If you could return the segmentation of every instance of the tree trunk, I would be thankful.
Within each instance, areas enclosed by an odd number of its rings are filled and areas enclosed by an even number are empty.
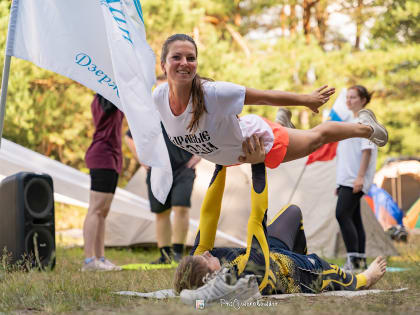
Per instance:
[[[320,0],[304,0],[303,3],[303,25],[306,42],[308,45],[310,42],[310,38],[311,28],[310,24],[311,12],[312,7]]]
[[[355,14],[356,14],[355,18],[356,22],[356,33],[355,48],[356,50],[360,50],[360,41],[363,23],[363,17],[362,13],[363,7],[364,5],[363,0],[358,0]]]
[[[238,44],[241,48],[245,54],[247,58],[249,58],[251,54],[249,49],[244,38],[242,37],[240,33],[235,30],[231,25],[227,24],[225,26],[228,31],[231,35],[232,37]]]
[[[286,22],[285,24],[286,20],[285,8],[284,4],[281,9],[280,16],[280,23],[282,34],[282,36],[285,36],[286,26]]]
[[[290,35],[294,35],[296,32],[296,25],[297,27],[296,18],[296,13],[295,8],[296,10],[296,6],[297,5],[294,4],[290,5],[290,24],[289,28],[290,32]]]
[[[327,28],[327,24],[326,23],[328,20],[329,14],[327,10],[327,2],[319,2],[315,7],[315,11],[317,23],[316,33],[315,33],[318,39],[319,44],[322,48],[325,44],[325,36]]]

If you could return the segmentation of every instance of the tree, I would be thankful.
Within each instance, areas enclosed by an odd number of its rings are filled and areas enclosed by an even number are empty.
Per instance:
[[[420,43],[420,2],[417,0],[379,0],[378,3],[382,8],[375,24],[371,31],[373,39],[378,42],[385,48],[389,42],[403,44],[416,43]]]

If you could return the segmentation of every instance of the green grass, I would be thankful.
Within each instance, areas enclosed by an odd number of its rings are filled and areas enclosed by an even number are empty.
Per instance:
[[[146,292],[172,287],[173,270],[128,271],[105,273],[83,273],[79,271],[83,255],[82,249],[77,247],[71,248],[57,247],[57,265],[53,271],[41,272],[33,270],[28,272],[19,271],[9,272],[0,269],[0,312],[21,313],[54,314],[58,313],[129,314],[133,313],[158,314],[165,313],[196,314],[194,307],[184,305],[177,300],[152,300],[114,295],[112,292],[126,290]],[[298,297],[277,301],[277,306],[267,307],[250,307],[238,310],[224,306],[216,305],[201,311],[205,313],[217,312],[221,314],[240,313],[258,314],[262,312],[270,314],[287,314],[291,313],[302,314],[372,314],[380,313],[395,314],[415,314],[420,312],[420,253],[419,236],[406,245],[397,245],[403,255],[389,260],[390,266],[409,267],[410,271],[387,274],[375,287],[381,289],[391,289],[408,287],[409,291],[398,293],[385,293],[350,299],[335,297]],[[121,264],[148,262],[158,256],[156,249],[107,249],[107,255],[112,261]]]
[[[57,261],[55,269],[45,272],[33,270],[28,272],[20,271],[5,272],[4,266],[0,266],[0,313],[35,314],[55,314],[60,313],[87,314],[197,314],[198,310],[191,306],[184,305],[176,299],[164,300],[153,300],[115,295],[111,292],[127,290],[145,292],[171,288],[174,270],[127,271],[103,273],[81,273],[80,269],[83,257],[82,247],[69,247],[67,242],[57,238]],[[396,244],[401,255],[388,260],[389,266],[410,268],[409,271],[386,274],[374,288],[387,290],[406,287],[410,290],[399,293],[385,293],[354,298],[330,297],[296,297],[285,300],[278,300],[276,306],[266,307],[248,307],[237,310],[231,307],[216,305],[200,311],[204,314],[210,313],[227,314],[233,313],[244,314],[316,314],[420,314],[420,236],[412,236],[407,244]],[[125,264],[150,262],[158,257],[157,249],[106,249],[106,255],[110,260],[120,265]],[[57,222],[73,214],[73,221],[56,229],[60,231],[69,228],[80,228],[86,211],[82,209],[76,211],[56,206]],[[334,263],[343,264],[344,260],[335,258]]]

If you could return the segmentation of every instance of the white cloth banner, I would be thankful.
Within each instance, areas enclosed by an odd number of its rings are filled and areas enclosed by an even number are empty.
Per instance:
[[[151,180],[153,193],[159,201],[164,202],[172,184],[172,173],[168,154],[161,130],[158,113],[153,103],[151,93],[155,78],[155,55],[147,43],[140,0],[132,0],[14,0],[12,4],[6,54],[30,61],[39,66],[70,78],[99,93],[116,105],[125,115],[135,142],[140,161],[153,167]]]

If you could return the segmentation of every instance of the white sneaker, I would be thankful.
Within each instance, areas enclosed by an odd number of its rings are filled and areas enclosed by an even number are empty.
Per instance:
[[[100,261],[100,260],[95,259],[87,263],[83,263],[83,265],[81,269],[82,272],[89,271],[112,271],[114,270],[113,267],[107,265]]]
[[[108,266],[114,269],[111,270],[117,271],[121,271],[122,269],[121,267],[114,264],[105,258],[106,259],[102,260],[100,259],[99,261]]]
[[[189,290],[185,289],[181,291],[180,296],[182,302],[186,304],[195,304],[197,300],[204,300],[206,304],[218,302],[222,299],[230,301],[229,300],[237,299],[245,302],[261,298],[258,286],[256,275],[247,275],[237,279],[236,276],[231,274],[227,268],[223,268],[222,270],[205,279],[206,284],[203,286],[195,290]]]
[[[369,126],[373,129],[372,136],[368,139],[379,147],[385,146],[388,141],[388,133],[385,127],[377,122],[376,118],[374,114],[371,110],[367,109],[363,109],[358,112],[358,117],[359,123]]]
[[[286,108],[282,107],[280,107],[277,112],[275,121],[284,127],[295,129],[295,127],[293,123],[291,121],[292,114],[290,110]]]

